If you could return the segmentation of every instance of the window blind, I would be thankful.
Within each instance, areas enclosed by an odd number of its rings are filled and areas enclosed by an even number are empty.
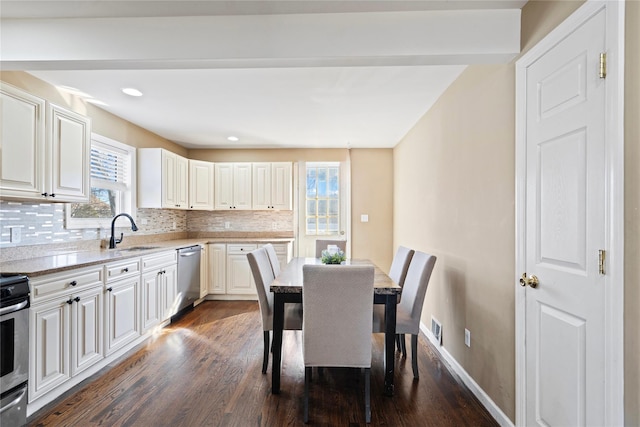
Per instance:
[[[129,178],[128,174],[130,169],[129,164],[130,160],[130,156],[129,152],[112,147],[107,146],[93,140],[91,151],[91,178],[99,181],[100,184],[108,185],[108,187],[126,189],[129,183]],[[95,186],[95,180],[93,186]]]

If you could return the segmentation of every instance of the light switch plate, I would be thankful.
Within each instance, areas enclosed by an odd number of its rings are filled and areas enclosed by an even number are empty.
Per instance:
[[[21,227],[11,227],[10,230],[10,242],[13,243],[20,243],[21,239]]]
[[[361,222],[365,223],[369,221],[368,214],[362,214],[361,217]]]

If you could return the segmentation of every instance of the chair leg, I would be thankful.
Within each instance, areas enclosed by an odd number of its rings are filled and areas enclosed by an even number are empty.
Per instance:
[[[309,392],[310,380],[312,372],[312,367],[305,367],[305,373],[304,396],[304,423],[307,424],[309,420]]]
[[[267,369],[268,361],[269,357],[270,339],[270,333],[269,331],[265,331],[263,332],[264,344],[264,351],[263,358],[262,373],[265,374]]]
[[[418,335],[411,335],[411,339],[412,361],[412,365],[414,377],[415,379],[419,379],[418,366],[417,354],[418,344]]]
[[[403,357],[405,358],[407,357],[406,346],[405,334],[399,334],[400,338],[401,348]]]
[[[371,423],[371,413],[370,390],[370,368],[365,368],[365,415],[366,423],[369,424]]]

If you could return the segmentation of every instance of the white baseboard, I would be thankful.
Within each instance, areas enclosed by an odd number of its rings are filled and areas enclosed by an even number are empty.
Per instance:
[[[421,322],[420,329],[440,354],[447,364],[452,373],[458,376],[494,418],[502,427],[514,427],[513,423],[486,393],[447,350],[440,344],[427,326]]]

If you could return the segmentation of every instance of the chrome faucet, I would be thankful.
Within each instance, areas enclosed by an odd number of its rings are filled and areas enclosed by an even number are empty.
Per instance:
[[[109,249],[113,249],[116,248],[116,244],[121,243],[123,239],[123,232],[118,240],[115,237],[115,223],[117,218],[121,216],[125,216],[129,219],[131,223],[131,228],[133,232],[138,231],[138,228],[133,219],[129,214],[124,213],[120,213],[113,218],[111,225],[111,234],[109,246]]]

